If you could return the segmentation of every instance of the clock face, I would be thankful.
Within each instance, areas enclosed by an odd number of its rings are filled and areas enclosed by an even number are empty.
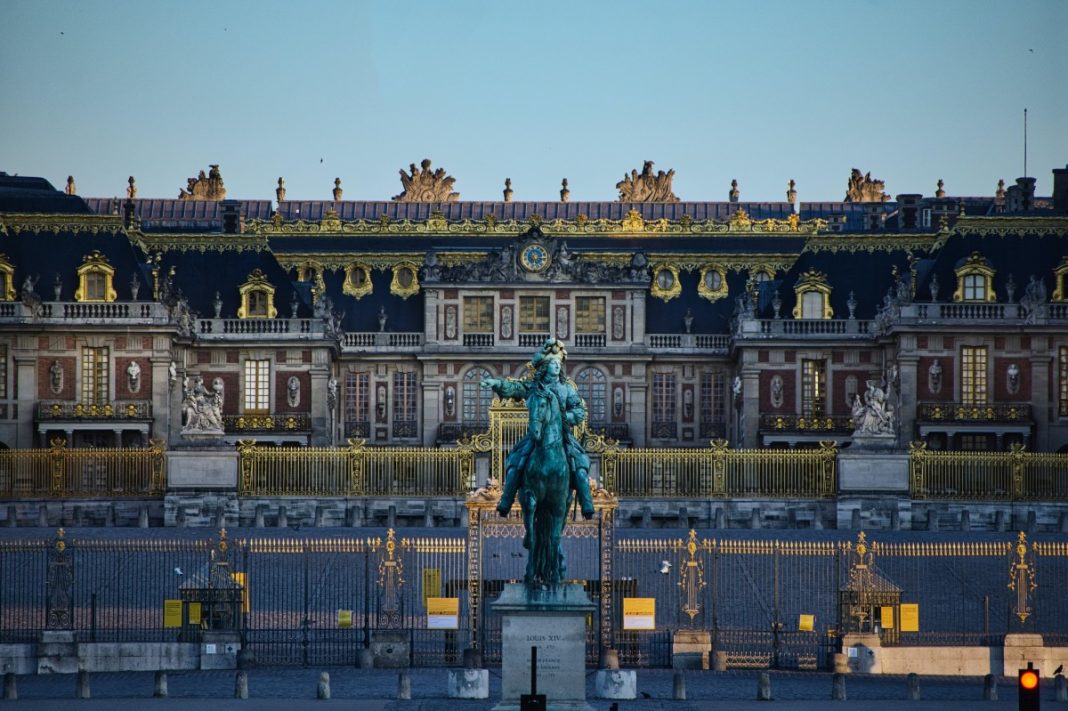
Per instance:
[[[537,272],[547,268],[549,261],[549,256],[547,251],[543,245],[536,243],[525,247],[520,256],[520,260],[523,267],[528,271]]]

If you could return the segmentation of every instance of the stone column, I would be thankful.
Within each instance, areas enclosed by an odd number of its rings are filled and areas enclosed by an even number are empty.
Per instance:
[[[174,385],[175,391],[172,391],[172,387],[169,381],[169,365],[171,361],[169,357],[151,357],[150,362],[150,372],[147,376],[151,379],[152,402],[152,422],[149,436],[169,440],[169,425],[174,421],[171,406],[171,402],[177,392],[177,401],[181,402],[180,385],[177,381]],[[180,430],[180,408],[177,423],[176,430]]]
[[[423,446],[432,447],[436,441],[439,425],[442,419],[442,386],[440,382],[428,382],[424,381],[422,387],[422,434]]]
[[[1032,415],[1035,425],[1034,437],[1028,445],[1029,450],[1046,450],[1050,447],[1049,434],[1049,417],[1050,403],[1045,399],[1050,387],[1049,376],[1051,365],[1051,356],[1046,346],[1045,337],[1035,337],[1032,341],[1032,354],[1030,358],[1031,374],[1031,398],[1030,402]]]
[[[641,380],[628,383],[627,388],[628,395],[625,409],[631,437],[635,447],[645,447],[648,423],[647,416],[647,398],[648,386],[643,370]]]
[[[759,397],[759,380],[760,370],[744,368],[741,373],[743,402],[742,407],[742,427],[743,433],[742,446],[746,448],[754,448],[759,446],[759,423],[760,415],[759,408],[760,404]]]
[[[918,380],[917,368],[918,364],[918,358],[914,356],[900,356],[898,360],[899,387],[899,403],[897,412],[898,422],[898,446],[903,447],[916,438],[916,427]]]
[[[630,329],[632,333],[631,341],[636,344],[643,344],[645,336],[646,304],[646,291],[631,291],[630,318]]]
[[[313,365],[309,372],[310,378],[310,409],[309,413],[311,430],[310,445],[315,446],[329,446],[333,444],[333,432],[329,415],[328,400],[328,383],[331,371],[329,352],[324,349],[313,351],[312,355]]]
[[[16,441],[9,444],[14,448],[31,448],[35,446],[34,420],[37,391],[37,379],[36,375],[37,359],[30,350],[30,354],[14,353],[15,379],[17,383],[18,400],[17,401],[19,417],[17,427]],[[20,338],[18,345],[22,348],[24,339],[28,341],[30,337]]]
[[[434,289],[426,289],[424,292],[424,342],[428,344],[431,343],[436,343],[440,340],[439,335],[438,320],[437,316],[440,290]]]

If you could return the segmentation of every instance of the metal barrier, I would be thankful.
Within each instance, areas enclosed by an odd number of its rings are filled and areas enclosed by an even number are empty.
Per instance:
[[[1043,501],[1068,500],[1068,454],[1042,453],[1027,452],[1021,444],[1013,444],[1009,452],[934,451],[928,450],[925,442],[913,442],[910,446],[910,494],[914,498],[1010,501],[1023,500],[1039,500]]]
[[[348,448],[283,448],[261,447],[253,440],[239,441],[239,492],[244,495],[275,496],[463,496],[474,484],[474,455],[470,446],[461,442],[454,448],[388,448],[366,447],[363,440],[350,439]]]
[[[50,449],[0,450],[0,497],[7,498],[44,497],[59,498],[105,497],[162,497],[166,486],[164,446],[162,440],[152,440],[146,449],[104,448],[68,449],[64,438],[53,439]]]

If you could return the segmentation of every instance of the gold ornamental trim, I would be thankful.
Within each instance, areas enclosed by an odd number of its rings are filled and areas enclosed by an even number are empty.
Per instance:
[[[651,269],[652,279],[650,290],[652,296],[667,302],[681,295],[681,285],[679,277],[680,271],[675,264],[661,262],[653,265]]]
[[[951,231],[955,234],[963,236],[998,237],[1029,235],[1040,237],[1051,236],[1056,237],[1068,233],[1068,217],[1010,217],[963,216],[958,218]]]
[[[371,294],[373,290],[373,286],[371,278],[372,266],[364,262],[353,262],[346,266],[344,270],[344,280],[342,286],[342,292],[355,298],[360,299],[365,296]]]
[[[833,253],[844,252],[854,253],[863,251],[868,253],[881,252],[903,251],[909,254],[916,252],[929,252],[939,247],[946,235],[938,232],[928,234],[857,234],[813,236],[807,240],[802,251],[810,253],[829,252]]]
[[[978,301],[994,303],[997,299],[993,286],[993,278],[996,272],[990,265],[989,261],[978,252],[973,252],[960,267],[955,268],[957,283],[953,296],[953,302],[974,302]],[[966,299],[964,292],[964,279],[969,276],[978,276],[984,280],[984,299]]]
[[[5,301],[14,301],[16,297],[14,284],[15,276],[15,267],[9,260],[6,254],[0,253],[0,285],[2,285],[2,289],[0,289],[0,300]]]
[[[52,233],[67,232],[85,232],[95,235],[101,233],[119,234],[126,230],[119,215],[97,215],[89,214],[67,215],[49,215],[18,213],[6,213],[0,216],[0,234],[9,234],[16,235],[26,232],[37,234],[44,232]]]
[[[237,311],[238,319],[274,319],[277,315],[277,310],[274,305],[274,296],[276,289],[267,279],[265,274],[258,267],[249,275],[249,279],[239,287],[239,292],[241,304]],[[253,314],[251,301],[253,293],[261,293],[265,295],[266,303],[266,314]]]
[[[718,264],[709,264],[701,268],[698,284],[698,293],[701,297],[714,302],[726,297],[728,292],[726,268]]]
[[[244,234],[236,235],[165,233],[143,233],[132,229],[129,233],[130,240],[146,253],[165,252],[243,252],[248,251],[261,252],[270,251],[270,246],[265,236]]]
[[[418,272],[419,266],[413,261],[405,260],[392,265],[392,278],[389,292],[404,299],[419,293],[420,287]]]
[[[75,302],[114,302],[117,298],[117,293],[114,288],[113,283],[115,268],[111,266],[106,257],[98,250],[93,250],[91,254],[83,257],[83,264],[78,267],[76,271],[79,285],[74,294]],[[89,282],[92,277],[103,277],[102,295],[92,297]]]

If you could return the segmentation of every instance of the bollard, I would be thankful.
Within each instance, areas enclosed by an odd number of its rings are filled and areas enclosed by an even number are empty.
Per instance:
[[[642,528],[648,529],[652,527],[652,516],[651,507],[645,506],[642,510]]]
[[[603,648],[600,655],[600,659],[599,668],[603,670],[617,670],[620,668],[619,663],[619,659],[617,650],[609,648]]]
[[[411,700],[411,679],[409,671],[400,671],[398,679],[398,699],[403,700]]]
[[[858,509],[854,509],[851,514],[851,526],[850,526],[852,530],[859,530],[862,526],[861,511]]]
[[[141,507],[139,513],[138,524],[139,528],[149,528],[149,512],[147,507]]]
[[[920,700],[919,678],[916,673],[910,673],[907,677],[907,700],[913,701]]]
[[[388,508],[387,513],[387,528],[391,528],[396,529],[397,525],[397,509],[396,505],[391,504]]]
[[[90,686],[88,673],[84,670],[79,670],[76,677],[76,698],[85,699],[91,698]]]
[[[960,531],[966,532],[970,530],[970,512],[966,509],[961,511],[960,518]]]
[[[330,683],[330,678],[329,673],[324,671],[325,672],[321,672],[317,686],[316,694],[316,698],[320,700],[328,700],[331,698]]]
[[[116,524],[116,507],[114,503],[111,503],[105,510],[105,527],[114,527]]]
[[[281,528],[288,527],[288,520],[286,508],[285,506],[279,506],[277,521],[277,526]]]
[[[154,678],[154,685],[153,698],[166,698],[168,695],[168,684],[166,671],[156,671]]]
[[[47,507],[43,504],[38,507],[38,527],[48,528],[48,514]]]
[[[260,504],[256,506],[254,518],[254,522],[253,526],[256,528],[264,528],[264,513],[265,505]]]
[[[234,698],[241,699],[248,699],[248,676],[246,671],[238,671],[235,675],[235,679]]]
[[[424,527],[429,528],[435,527],[435,516],[432,507],[428,506],[427,507],[424,513]]]
[[[12,504],[8,506],[7,511],[6,526],[10,528],[17,527],[17,513],[16,506]]]
[[[176,523],[179,528],[183,528],[187,527],[187,520],[186,513],[184,507],[179,505],[176,512]]]
[[[755,530],[761,528],[761,523],[760,512],[758,508],[753,508],[751,512],[750,528]]]
[[[834,673],[832,676],[832,687],[831,696],[832,700],[836,700],[843,701],[847,700],[845,681],[845,675],[838,673]]]
[[[357,649],[357,667],[361,669],[374,669],[374,658],[372,650],[368,647]]]
[[[835,653],[833,656],[833,664],[832,671],[836,673],[849,673],[850,669],[847,655],[843,653]]]
[[[1066,677],[1062,674],[1057,674],[1055,677],[1055,700],[1058,702],[1068,702],[1068,684],[1066,684]]]
[[[757,700],[769,701],[773,700],[771,688],[770,674],[765,671],[759,673],[758,678],[758,683]]]
[[[678,511],[678,523],[679,527],[685,530],[689,530],[689,515],[687,510],[685,506],[681,506]]]
[[[316,506],[314,514],[314,527],[319,528],[324,527],[325,509],[323,506]]]
[[[891,509],[890,516],[890,524],[891,530],[900,530],[900,513],[895,504],[895,507]]]
[[[988,674],[984,676],[983,696],[983,700],[990,701],[998,701],[997,680],[993,674]]]
[[[725,519],[725,510],[722,508],[717,508],[715,512],[715,529],[722,529],[726,528]]]
[[[1059,524],[1059,528],[1061,533],[1068,533],[1068,512],[1062,512],[1060,516]]]
[[[3,692],[3,698],[6,700],[17,700],[18,696],[17,691],[16,678],[15,674],[11,672],[4,673]]]
[[[680,701],[686,700],[686,692],[684,676],[681,672],[675,671],[673,679],[673,700]]]
[[[713,657],[713,671],[727,671],[727,652],[723,651],[715,651]]]

